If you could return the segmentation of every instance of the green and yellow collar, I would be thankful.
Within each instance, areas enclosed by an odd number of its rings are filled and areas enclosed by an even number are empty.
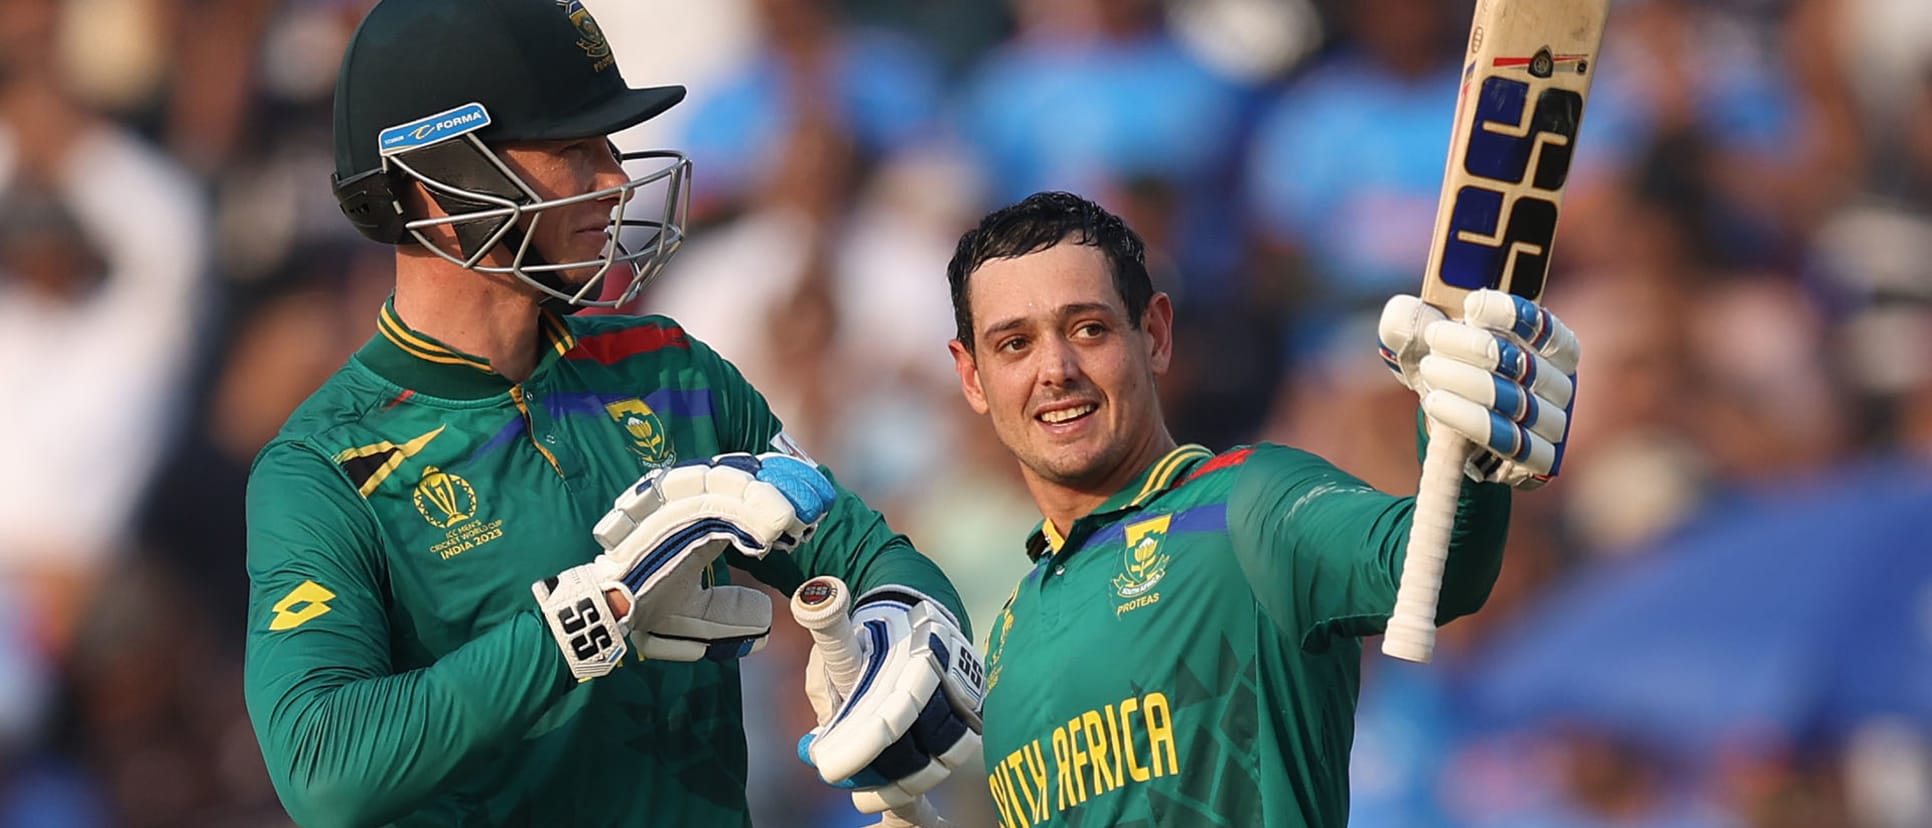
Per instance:
[[[505,393],[515,384],[493,370],[484,358],[459,351],[406,325],[394,309],[393,296],[379,310],[376,334],[355,354],[355,359],[379,375],[401,387],[431,396],[447,399],[481,399]],[[542,354],[538,368],[575,347],[576,341],[561,317],[546,310],[541,312],[540,322]]]
[[[1076,520],[1071,533],[1074,537],[1082,536],[1093,528],[1093,524],[1120,512],[1136,509],[1182,480],[1189,471],[1213,456],[1213,452],[1199,444],[1185,444],[1177,447],[1149,466],[1131,482],[1086,516]],[[1064,536],[1050,521],[1042,520],[1028,539],[1027,550],[1030,558],[1037,559],[1047,553],[1057,553],[1066,547],[1068,536]]]

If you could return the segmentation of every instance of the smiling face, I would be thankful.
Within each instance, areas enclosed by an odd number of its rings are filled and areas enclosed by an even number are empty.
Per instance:
[[[1043,484],[1105,498],[1127,483],[1171,445],[1159,409],[1154,379],[1167,371],[1171,353],[1172,306],[1166,294],[1153,295],[1137,328],[1130,322],[1126,304],[1112,278],[1105,255],[1097,247],[1066,241],[1018,257],[990,259],[969,275],[965,299],[970,303],[973,343],[949,343],[966,398],[975,411],[989,417],[1000,440],[1016,456],[1033,487]]]

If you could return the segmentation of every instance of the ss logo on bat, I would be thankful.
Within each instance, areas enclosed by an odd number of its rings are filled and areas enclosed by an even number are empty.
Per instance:
[[[1547,275],[1558,210],[1555,200],[1535,194],[1535,190],[1554,195],[1565,186],[1584,100],[1577,92],[1555,88],[1544,89],[1530,107],[1528,83],[1503,77],[1486,77],[1470,116],[1474,119],[1463,163],[1467,173],[1502,184],[1506,190],[1471,184],[1458,190],[1445,242],[1440,276],[1445,283],[1469,290],[1495,287],[1534,299],[1540,295]],[[1530,110],[1526,135],[1506,134],[1523,129],[1525,109]],[[1507,132],[1489,132],[1484,125],[1492,125]]]

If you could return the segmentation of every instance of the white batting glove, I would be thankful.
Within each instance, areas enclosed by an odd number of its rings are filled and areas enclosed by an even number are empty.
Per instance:
[[[815,468],[785,455],[729,454],[650,472],[617,498],[613,509],[598,522],[592,534],[604,552],[591,561],[532,585],[532,592],[575,677],[583,680],[609,674],[624,655],[632,629],[646,631],[639,649],[678,661],[746,652],[755,647],[757,610],[729,587],[698,589],[703,572],[729,548],[755,559],[802,544],[835,500],[835,490]],[[617,590],[629,600],[629,613],[620,617],[612,611],[607,594]],[[770,610],[766,601],[762,629],[769,630]]]
[[[875,589],[856,599],[852,616],[865,663],[857,686],[840,689],[828,674],[817,645],[808,658],[806,688],[820,725],[800,740],[799,755],[829,784],[852,789],[853,804],[861,813],[878,813],[912,804],[956,770],[978,763],[985,672],[980,657],[950,612],[935,601],[911,588],[894,586]],[[881,826],[902,824],[889,817]]]
[[[1382,357],[1403,384],[1419,394],[1424,413],[1488,450],[1473,453],[1467,471],[1470,479],[1504,483],[1520,489],[1538,488],[1558,474],[1570,426],[1580,348],[1574,334],[1551,313],[1526,299],[1497,290],[1479,290],[1466,295],[1462,321],[1453,321],[1415,296],[1397,295],[1386,304],[1379,323]]]
[[[662,617],[647,628],[635,628],[628,638],[643,659],[688,662],[704,660],[727,661],[748,656],[761,650],[768,641],[772,620],[772,602],[765,593],[753,588],[728,585],[703,586],[699,579],[687,579],[683,584],[665,584],[667,608]]]

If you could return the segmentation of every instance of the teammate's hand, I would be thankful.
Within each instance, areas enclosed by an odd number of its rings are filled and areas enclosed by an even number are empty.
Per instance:
[[[1423,412],[1488,450],[1472,453],[1468,473],[1472,479],[1504,483],[1524,490],[1539,487],[1558,474],[1568,433],[1580,350],[1575,335],[1552,314],[1530,301],[1501,291],[1483,290],[1467,294],[1462,321],[1453,321],[1415,296],[1399,295],[1387,302],[1379,322],[1382,357],[1405,385],[1420,394]]]
[[[575,677],[583,679],[609,674],[627,650],[626,640],[632,630],[648,631],[640,647],[679,633],[696,632],[704,658],[719,639],[738,639],[717,652],[747,652],[755,646],[756,607],[745,611],[738,593],[698,589],[702,573],[729,548],[756,559],[791,549],[804,542],[834,501],[835,489],[815,468],[786,455],[729,454],[649,472],[617,498],[613,509],[598,522],[592,534],[604,552],[591,561],[534,584],[531,590]],[[622,616],[614,611],[608,593],[616,593],[629,606]],[[767,601],[762,626],[769,630],[769,605]]]
[[[872,590],[856,600],[852,615],[865,667],[855,692],[838,687],[825,668],[819,648],[815,645],[807,662],[806,689],[820,725],[800,740],[799,754],[826,782],[853,790],[853,803],[861,813],[876,813],[912,804],[954,771],[978,762],[985,670],[978,654],[950,612],[937,602],[911,588],[892,586]]]

